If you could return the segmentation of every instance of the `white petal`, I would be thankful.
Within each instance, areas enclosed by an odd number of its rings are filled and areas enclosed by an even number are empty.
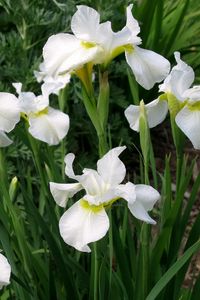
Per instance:
[[[30,92],[23,92],[19,94],[19,98],[20,111],[26,114],[28,114],[32,112],[37,112],[37,108],[35,100],[36,99],[36,95],[34,93]]]
[[[85,41],[92,41],[94,42],[96,37],[100,21],[100,16],[98,12],[92,8],[87,6],[82,5],[78,5],[80,6],[77,6],[77,10],[73,16],[71,22],[71,27],[72,31],[78,39]]]
[[[145,209],[146,210],[148,211],[152,210],[153,207],[156,202],[160,199],[160,195],[157,190],[152,187],[148,185],[140,184],[136,184],[138,185],[135,185],[136,198],[136,202],[138,202],[142,204]]]
[[[137,36],[140,32],[140,28],[138,22],[133,16],[131,11],[132,11],[133,4],[131,4],[127,7],[126,11],[127,17],[126,25],[129,29],[131,32],[131,42],[135,45],[137,45],[141,43],[141,39],[138,37]]]
[[[194,86],[191,88],[185,91],[183,94],[184,99],[188,99],[192,101],[193,102],[200,101],[200,85],[196,86]]]
[[[55,77],[62,73],[69,72],[82,67],[82,65],[88,62],[92,61],[98,56],[102,50],[99,46],[84,47],[81,41],[74,36],[70,34],[60,33],[61,34],[54,35],[49,38],[43,49],[44,64],[44,68],[46,71],[47,75]]]
[[[22,89],[22,83],[18,82],[19,83],[12,83],[12,85],[16,90],[17,94],[20,94]]]
[[[104,208],[98,209],[95,213],[93,210],[82,205],[82,200],[79,200],[67,210],[61,218],[59,223],[60,233],[65,242],[80,251],[87,252],[91,251],[87,244],[98,240],[104,237],[107,232],[109,228],[109,220]]]
[[[119,184],[121,185],[117,186],[116,191],[116,195],[124,199],[130,203],[133,203],[136,199],[135,185],[133,183],[129,182],[125,183],[127,184]]]
[[[64,159],[65,165],[65,173],[69,178],[74,179],[78,181],[80,180],[78,179],[80,179],[82,175],[75,175],[73,168],[73,164],[75,157],[76,156],[72,153],[68,153],[65,157]]]
[[[173,94],[179,101],[185,100],[185,96],[183,94],[191,85],[194,80],[194,73],[193,69],[180,59],[180,52],[176,52],[174,53],[177,64],[172,69],[170,73],[166,78],[164,81],[164,83],[159,86],[159,91],[162,91],[166,93],[169,92]]]
[[[10,145],[11,143],[12,145],[12,140],[8,138],[6,134],[2,131],[0,129],[0,147],[6,147]]]
[[[186,105],[176,116],[175,120],[178,126],[190,140],[192,143],[195,149],[200,149],[200,136],[199,132],[200,124],[200,111],[198,110],[190,110]]]
[[[135,201],[130,201],[128,202],[128,206],[132,214],[137,218],[141,220],[151,224],[155,224],[156,222],[148,215],[148,211],[152,210],[152,209],[154,205],[160,198],[160,194],[152,187],[147,185],[139,184],[140,185],[135,185],[135,191],[136,197]]]
[[[122,147],[118,147],[114,148],[104,155],[97,163],[97,170],[98,172],[105,182],[105,183],[109,184],[116,185],[122,182],[124,178],[126,173],[126,169],[122,161],[121,161],[118,156],[127,148],[124,146]]]
[[[124,114],[125,112],[125,117],[126,117],[129,123],[131,129],[135,131],[139,132],[139,126],[140,110],[140,106],[138,105],[129,105],[125,111]]]
[[[77,183],[67,184],[62,184],[51,182],[50,183],[50,190],[56,203],[60,206],[63,207],[65,207],[69,198],[71,198],[78,192],[82,189],[82,188],[81,184]]]
[[[150,224],[156,224],[156,223],[149,215],[142,204],[138,202],[135,202],[131,204],[128,203],[128,207],[133,216],[138,219]]]
[[[0,255],[0,271],[1,269],[0,274],[0,289],[2,289],[2,287],[9,284],[10,282],[11,269],[10,264],[9,264],[7,259],[6,258],[6,257],[1,254]]]
[[[151,89],[156,82],[160,82],[161,81],[168,75],[170,67],[170,65],[169,61],[162,56],[150,50],[143,49],[136,46],[135,46],[133,51],[126,51],[126,58],[127,62],[130,66],[135,76],[137,82],[146,89]]]
[[[18,100],[14,95],[9,93],[5,93],[1,92],[0,95],[0,130],[7,132],[9,132],[13,129],[20,119],[20,109],[19,105]]]
[[[153,128],[154,127],[161,123],[165,118],[167,114],[168,110],[168,106],[167,101],[156,99],[146,105],[145,106],[149,128]],[[130,125],[130,128],[138,132],[139,132],[139,126],[140,110],[140,106],[132,105],[130,105],[125,111],[125,115]]]
[[[30,123],[29,131],[35,138],[45,142],[49,144],[50,145],[55,145],[59,143],[66,135],[68,131],[69,127],[69,119],[68,115],[58,110],[49,107],[48,109],[48,113],[44,113],[32,114],[29,118],[29,125]]]

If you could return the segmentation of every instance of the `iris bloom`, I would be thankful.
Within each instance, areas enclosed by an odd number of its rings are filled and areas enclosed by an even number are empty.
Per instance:
[[[198,134],[198,129],[200,126],[200,87],[196,87],[190,88],[194,80],[194,73],[193,69],[181,60],[179,51],[174,53],[175,59],[177,64],[171,69],[171,71],[164,81],[159,87],[159,91],[165,93],[157,99],[145,105],[147,116],[148,123],[150,128],[154,127],[160,123],[165,119],[169,107],[170,112],[175,119],[176,123],[179,127],[186,135],[190,139],[192,143],[195,148],[200,149],[200,138]],[[125,111],[125,115],[129,123],[131,128],[136,131],[139,131],[139,126],[140,106],[130,105]]]
[[[48,40],[43,49],[43,59],[44,57],[43,67],[48,76],[55,78],[63,74],[81,69],[83,65],[88,63],[95,64],[101,64],[105,67],[117,56],[123,52],[125,52],[126,59],[132,70],[138,83],[147,89],[152,88],[155,83],[163,80],[169,72],[170,66],[169,62],[162,56],[152,51],[143,49],[137,46],[141,43],[141,39],[137,36],[141,30],[138,23],[131,14],[132,5],[127,6],[127,19],[126,24],[122,30],[117,32],[113,32],[110,21],[100,23],[100,16],[98,12],[92,8],[83,5],[79,5],[71,21],[71,29],[74,34],[61,33],[51,36]]]
[[[169,103],[169,108],[171,105],[171,113],[174,114],[176,123],[178,126],[190,140],[196,149],[200,149],[200,137],[199,133],[200,123],[200,86],[195,86],[191,88],[193,82],[195,77],[193,69],[180,59],[180,53],[175,52],[175,57],[177,65],[173,67],[170,73],[167,77],[162,85],[160,85],[160,91],[165,92]]]
[[[76,193],[83,189],[85,190],[85,195],[65,212],[61,218],[59,223],[60,233],[65,242],[80,251],[89,252],[91,251],[87,244],[98,240],[105,236],[109,228],[109,219],[106,212],[106,208],[110,207],[114,202],[121,198],[125,199],[132,214],[137,218],[148,223],[155,224],[155,221],[149,216],[148,211],[152,210],[153,206],[160,197],[159,193],[152,187],[143,184],[135,185],[130,182],[125,184],[121,184],[125,177],[126,171],[125,166],[119,158],[119,156],[126,147],[118,147],[111,150],[97,161],[97,170],[89,169],[84,169],[82,175],[75,175],[72,167],[75,156],[71,153],[65,156],[65,161],[66,165],[65,172],[68,177],[77,181],[78,183],[62,184],[51,182],[50,187],[51,192],[57,204],[62,207],[65,207],[69,198],[73,197]]]
[[[17,98],[13,95],[9,93],[5,93],[1,92],[0,95],[0,147],[4,147],[8,146],[13,142],[8,137],[6,134],[7,133],[14,129],[15,125],[19,122],[20,118],[20,110]]]
[[[51,145],[55,145],[59,143],[66,135],[68,131],[69,127],[69,119],[68,115],[60,111],[49,106],[49,94],[53,92],[57,89],[56,85],[49,84],[42,85],[42,95],[38,96],[31,92],[21,92],[22,84],[20,83],[14,83],[13,85],[20,97],[18,97],[20,106],[20,110],[23,116],[28,120],[29,126],[28,132],[34,137]]]
[[[0,289],[2,289],[2,287],[9,284],[10,283],[10,279],[11,269],[10,265],[7,260],[6,257],[1,254],[0,255]]]

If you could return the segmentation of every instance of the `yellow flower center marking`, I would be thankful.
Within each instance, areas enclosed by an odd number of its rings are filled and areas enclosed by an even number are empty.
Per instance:
[[[104,208],[108,208],[116,201],[120,199],[120,197],[115,197],[117,198],[114,198],[107,202],[103,203],[99,205],[93,205],[89,204],[89,202],[87,200],[83,199],[80,200],[80,203],[81,207],[87,210],[92,210],[93,213],[97,213],[103,209]]]
[[[36,117],[39,117],[43,115],[48,114],[48,107],[47,107],[42,110],[35,113],[32,114]]]
[[[200,99],[199,101],[192,103],[187,103],[187,106],[189,110],[194,111],[200,111]]]
[[[88,49],[92,48],[96,46],[96,44],[92,42],[82,41],[81,42],[81,46],[87,49]]]

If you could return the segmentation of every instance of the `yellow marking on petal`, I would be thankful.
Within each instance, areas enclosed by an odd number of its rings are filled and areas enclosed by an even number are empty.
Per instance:
[[[48,108],[49,107],[45,108],[42,110],[32,114],[35,116],[36,117],[40,117],[40,116],[48,114]]]
[[[169,110],[171,115],[175,117],[180,110],[187,104],[187,103],[186,99],[185,101],[179,101],[173,94],[169,93],[167,93],[168,104]]]
[[[103,204],[99,205],[98,206],[89,204],[88,201],[87,201],[83,199],[80,200],[80,205],[83,206],[81,207],[87,210],[92,210],[92,212],[97,213],[103,209]]]
[[[123,46],[125,50],[126,51],[130,54],[131,53],[134,51],[134,48],[132,44],[128,44]]]
[[[96,46],[96,44],[92,42],[82,41],[81,42],[81,46],[87,49],[88,49],[92,48]]]
[[[200,101],[196,101],[198,102],[191,103],[187,103],[187,106],[189,110],[194,111],[200,111]]]

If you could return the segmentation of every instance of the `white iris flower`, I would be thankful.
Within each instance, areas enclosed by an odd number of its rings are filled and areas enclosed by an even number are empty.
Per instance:
[[[2,289],[2,287],[9,284],[10,282],[11,269],[10,264],[9,264],[7,259],[6,258],[6,257],[1,254],[0,255],[0,289]]]
[[[15,96],[9,93],[5,93],[1,92],[0,95],[0,147],[4,147],[9,146],[12,142],[8,137],[6,134],[7,133],[14,129],[15,125],[19,122],[20,118],[20,110],[18,100]]]
[[[110,21],[100,23],[100,16],[98,12],[92,8],[83,5],[79,5],[71,21],[71,29],[74,34],[61,33],[51,36],[48,40],[43,49],[43,56],[44,60],[43,65],[46,74],[51,77],[56,78],[60,75],[80,69],[85,63],[100,64],[106,66],[117,56],[123,52],[125,52],[126,59],[132,70],[138,83],[147,89],[152,88],[155,83],[163,80],[169,72],[170,68],[169,62],[162,56],[152,51],[143,49],[137,46],[141,44],[141,40],[137,35],[139,34],[140,30],[138,23],[131,14],[132,5],[127,6],[127,19],[126,24],[122,30],[117,32],[113,32]]]
[[[69,119],[68,115],[60,111],[49,106],[49,95],[57,89],[58,85],[48,84],[47,83],[42,85],[42,95],[38,96],[31,92],[21,92],[22,84],[20,83],[14,83],[13,85],[19,95],[18,100],[19,98],[20,111],[27,119],[29,123],[29,131],[32,136],[38,139],[51,145],[56,145],[65,137],[68,132],[69,128]]]
[[[59,225],[61,235],[65,242],[80,251],[89,252],[91,251],[87,244],[98,240],[105,236],[109,228],[109,219],[106,212],[106,208],[116,201],[121,198],[125,199],[132,214],[137,218],[148,223],[155,224],[155,221],[149,216],[148,211],[152,210],[153,206],[160,199],[160,194],[151,186],[141,184],[135,185],[130,182],[125,184],[121,184],[125,177],[126,169],[119,156],[126,146],[114,148],[97,161],[97,170],[89,169],[84,169],[82,175],[75,175],[72,166],[75,156],[71,153],[65,156],[65,161],[66,165],[65,172],[68,177],[78,181],[78,183],[66,184],[62,184],[51,182],[50,187],[51,192],[57,204],[62,207],[65,207],[69,198],[73,197],[76,193],[83,189],[85,190],[85,195],[68,209],[63,215],[60,220]]]

